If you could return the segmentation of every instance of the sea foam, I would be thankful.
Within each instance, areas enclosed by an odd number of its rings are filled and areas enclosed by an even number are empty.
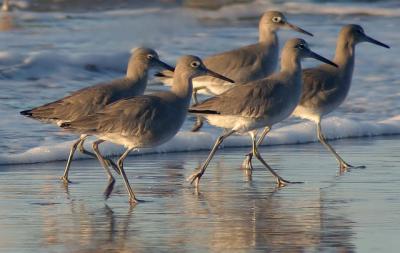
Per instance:
[[[367,137],[376,136],[400,134],[400,115],[378,122],[367,122],[357,121],[336,117],[330,117],[323,120],[322,126],[326,137],[330,140],[345,138]],[[218,136],[216,131],[193,133],[185,130],[180,132],[170,141],[158,147],[150,149],[141,149],[136,152],[132,152],[131,155],[176,152],[184,152],[200,150],[209,150]],[[0,165],[13,164],[37,163],[66,160],[72,141],[51,145],[39,146],[18,154],[0,155]],[[284,145],[309,143],[317,141],[315,130],[315,123],[305,121],[303,122],[271,130],[263,145]],[[250,147],[250,137],[246,135],[244,136],[234,136],[226,140],[222,145],[224,148],[237,147]],[[124,149],[122,146],[117,146],[110,143],[101,144],[101,150],[104,155],[111,156],[120,155]],[[74,159],[84,159],[89,157],[78,153]],[[91,141],[87,141],[86,148],[90,147]]]

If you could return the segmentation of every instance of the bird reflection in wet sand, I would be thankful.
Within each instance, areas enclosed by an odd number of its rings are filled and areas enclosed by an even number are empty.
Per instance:
[[[55,206],[46,206],[41,213],[45,219],[43,230],[42,244],[48,246],[62,245],[70,250],[69,252],[131,252],[127,244],[131,240],[128,238],[129,224],[132,216],[133,208],[129,207],[126,213],[120,213],[116,215],[112,208],[106,205],[102,208],[93,210],[82,202],[78,201],[71,201],[70,206],[70,212],[66,212],[64,219],[59,221],[59,217],[52,215]]]
[[[6,12],[1,13],[0,11],[0,31],[2,32],[6,32],[17,28],[17,26],[14,19],[14,15],[10,13]]]
[[[197,249],[216,252],[225,252],[229,250],[245,249],[268,250],[275,252],[315,252],[335,249],[335,252],[354,252],[354,246],[351,241],[353,235],[352,226],[355,224],[343,216],[329,215],[328,210],[335,204],[335,200],[324,200],[324,192],[316,193],[311,200],[309,195],[306,199],[295,200],[286,197],[276,188],[265,194],[263,189],[250,189],[254,192],[253,199],[244,201],[247,195],[238,192],[232,198],[232,190],[223,187],[219,192],[211,189],[196,199],[190,193],[182,199],[182,205],[173,204],[169,201],[148,213],[145,219],[135,219],[135,212],[132,206],[129,210],[106,206],[102,208],[92,208],[86,205],[84,201],[70,201],[70,212],[64,213],[63,217],[54,214],[54,206],[44,206],[41,213],[44,221],[42,244],[46,246],[52,246],[62,245],[72,252],[129,252],[133,249],[142,250],[150,249],[157,250],[173,250],[178,249],[192,251]],[[137,217],[141,216],[146,214],[137,214]]]
[[[153,195],[159,195],[160,198],[164,196],[173,194],[177,191],[183,186],[182,182],[184,181],[183,167],[182,164],[177,164],[168,164],[159,167],[162,169],[147,172],[146,175],[141,177],[141,179],[150,178],[159,178],[161,173],[165,177],[161,182],[159,179],[154,186],[151,186],[151,190]],[[111,196],[114,191],[115,185],[114,183],[109,183],[106,188],[104,192],[104,196],[106,200]],[[168,182],[168,186],[162,183],[163,180]],[[171,182],[176,187],[170,187]]]
[[[135,170],[141,183],[137,185],[137,192],[146,193],[147,203],[136,207],[126,206],[122,182],[118,193],[106,207],[95,195],[99,184],[103,177],[103,173],[92,166],[82,166],[83,177],[90,176],[91,180],[85,184],[77,184],[71,188],[68,198],[63,197],[64,193],[55,179],[57,174],[52,165],[48,165],[48,169],[39,168],[34,171],[30,165],[21,170],[18,179],[24,181],[25,189],[13,184],[16,179],[9,186],[2,180],[0,191],[8,193],[6,197],[0,197],[1,203],[6,203],[10,199],[16,200],[12,206],[4,205],[0,211],[0,227],[6,227],[11,217],[18,217],[18,225],[6,232],[14,237],[9,243],[10,247],[37,249],[48,252],[59,252],[60,247],[68,252],[164,252],[222,252],[237,250],[283,252],[338,252],[354,252],[354,228],[358,225],[351,221],[345,207],[340,209],[346,204],[334,184],[326,188],[318,189],[325,186],[326,182],[316,187],[299,186],[278,190],[264,183],[268,175],[256,170],[256,177],[252,183],[243,183],[242,179],[232,172],[232,165],[239,164],[241,150],[228,159],[222,160],[211,176],[212,180],[203,188],[200,195],[194,196],[192,187],[182,187],[185,182],[185,175],[195,162],[193,153],[184,154],[152,156],[135,157],[127,160],[127,169],[135,165]],[[43,179],[43,174],[52,174],[47,177]],[[184,168],[173,164],[184,164]],[[82,198],[86,192],[90,197]],[[7,189],[1,186],[7,185]]]
[[[353,252],[352,236],[355,234],[352,230],[353,223],[344,216],[332,216],[328,212],[335,200],[324,199],[324,192],[314,192],[307,196],[298,198],[287,192],[283,192],[277,188],[269,190],[267,194],[265,188],[250,187],[245,191],[237,189],[233,186],[213,184],[207,187],[207,191],[202,191],[197,200],[192,201],[193,196],[187,195],[184,201],[185,207],[193,216],[189,223],[180,222],[175,226],[188,231],[194,228],[206,228],[201,233],[194,236],[195,239],[187,244],[194,244],[195,248],[204,246],[208,250],[218,252],[236,249],[249,249],[268,250],[272,252],[316,252],[331,249],[337,249],[341,252]],[[180,241],[188,240],[183,235]],[[212,221],[209,225],[205,220]]]

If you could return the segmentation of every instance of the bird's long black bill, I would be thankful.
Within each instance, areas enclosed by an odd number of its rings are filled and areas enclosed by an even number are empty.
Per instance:
[[[310,50],[310,57],[316,59],[325,63],[333,66],[337,68],[338,68],[338,65],[322,56]]]
[[[215,72],[208,69],[206,71],[207,75],[209,75],[222,80],[232,83],[236,83],[233,80],[226,77]]]
[[[387,48],[389,48],[391,47],[387,45],[368,36],[366,35],[364,35],[366,40],[366,41],[379,46]]]
[[[156,58],[152,59],[162,68],[172,71],[176,70],[175,69],[175,68],[164,62],[158,59],[154,59]]]
[[[291,29],[298,32],[309,35],[309,36],[313,36],[313,34],[295,25],[288,22],[286,22],[287,26]]]

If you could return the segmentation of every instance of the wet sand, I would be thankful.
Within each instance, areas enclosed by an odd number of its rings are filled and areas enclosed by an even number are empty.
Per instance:
[[[400,172],[398,164],[400,160],[400,137],[389,136],[385,137],[341,140],[331,142],[347,160],[356,165],[367,165],[366,169],[353,170],[340,175],[334,159],[317,143],[302,145],[263,147],[262,152],[265,158],[285,179],[306,182],[277,189],[270,175],[257,162],[251,179],[239,168],[247,148],[220,150],[201,181],[199,194],[184,180],[206,156],[208,152],[174,153],[155,155],[133,156],[126,159],[126,171],[139,198],[145,201],[131,209],[127,202],[127,196],[121,178],[117,177],[117,182],[113,194],[109,200],[105,201],[102,194],[107,182],[104,172],[95,160],[76,161],[73,165],[71,176],[72,184],[66,189],[58,179],[63,170],[64,163],[60,162],[0,167],[0,252],[396,252],[400,247]]]

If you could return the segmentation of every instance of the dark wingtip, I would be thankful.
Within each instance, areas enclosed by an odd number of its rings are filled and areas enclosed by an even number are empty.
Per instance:
[[[71,124],[70,122],[62,122],[59,126],[59,127],[64,128],[68,128],[72,125]]]
[[[190,113],[199,114],[220,114],[219,112],[211,110],[204,110],[192,109],[188,109],[189,114]]]
[[[166,75],[165,74],[161,72],[158,72],[153,75],[156,77],[166,77]]]
[[[20,114],[24,116],[32,116],[32,110],[23,110],[25,111],[21,111]]]

